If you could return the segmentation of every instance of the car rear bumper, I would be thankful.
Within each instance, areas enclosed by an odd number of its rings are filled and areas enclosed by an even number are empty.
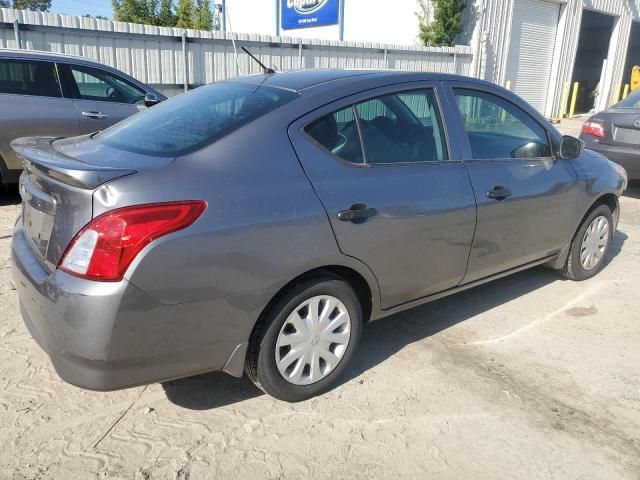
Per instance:
[[[13,278],[19,298],[22,316],[30,333],[49,356],[60,377],[69,383],[92,390],[112,390],[188,376],[221,369],[236,375],[241,374],[247,342],[257,315],[268,301],[271,292],[175,305],[163,305],[125,280],[118,282],[95,282],[81,279],[58,270],[48,273],[35,257],[18,221],[15,227],[12,246]]]
[[[624,167],[627,172],[629,179],[636,180],[640,180],[640,148],[634,148],[608,145],[597,143],[589,137],[585,138],[583,135],[581,138],[585,141],[586,147],[597,152],[602,154],[610,160]]]

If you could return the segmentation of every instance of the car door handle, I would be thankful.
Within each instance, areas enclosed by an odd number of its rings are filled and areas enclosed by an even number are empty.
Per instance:
[[[101,119],[106,118],[109,116],[108,115],[101,112],[97,112],[92,111],[88,112],[82,112],[81,114],[86,117],[88,117],[94,119]]]
[[[500,201],[504,200],[512,195],[512,192],[507,188],[500,186],[496,186],[491,190],[486,193],[488,198]]]
[[[337,216],[340,221],[352,221],[364,220],[368,218],[377,214],[377,210],[373,208],[368,208],[366,204],[353,204],[350,209],[338,212]]]

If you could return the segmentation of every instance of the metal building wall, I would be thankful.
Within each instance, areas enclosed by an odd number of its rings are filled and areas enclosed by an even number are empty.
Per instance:
[[[476,0],[475,3],[470,2],[470,14],[467,20],[476,23],[472,40],[472,46],[474,53],[474,63],[472,69],[474,76],[488,80],[500,85],[504,84],[506,65],[508,54],[514,3],[518,0]]]
[[[550,116],[560,114],[563,95],[563,91],[571,80],[578,47],[579,35],[583,9],[588,9],[617,17],[611,41],[602,100],[602,105],[609,105],[617,94],[618,86],[622,85],[622,79],[632,22],[640,20],[640,0],[547,0],[561,5],[561,10],[551,75],[551,81],[545,111],[546,115]],[[472,47],[474,54],[473,72],[479,77],[504,86],[510,39],[511,24],[514,9],[518,8],[518,0],[475,0],[471,5],[471,11],[467,21],[476,23],[472,40]]]
[[[569,0],[564,7],[561,19],[554,63],[555,71],[552,75],[552,82],[547,109],[555,114],[561,111],[562,91],[572,78],[578,45],[583,8],[617,17],[611,39],[605,79],[604,91],[600,107],[608,106],[617,94],[618,88],[623,82],[622,76],[625,63],[632,22],[640,20],[640,0]]]
[[[12,22],[19,20],[22,48],[49,51],[86,57],[117,68],[168,93],[179,90],[185,81],[185,68],[181,35],[186,32],[187,58],[187,83],[192,87],[236,76],[237,72],[231,34],[150,26],[47,13],[7,9],[0,9],[0,48],[17,48]],[[359,42],[342,42],[322,40],[306,40],[259,35],[238,34],[235,38],[237,44],[246,46],[265,64],[279,70],[307,68],[357,68],[396,69],[414,71],[429,71],[469,75],[472,59],[471,47],[465,46],[433,48]],[[260,73],[259,67],[240,51],[240,74]]]

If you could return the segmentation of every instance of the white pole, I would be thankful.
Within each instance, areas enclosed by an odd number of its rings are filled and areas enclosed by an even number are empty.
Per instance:
[[[234,51],[236,67],[236,75],[240,77],[240,69],[239,58],[236,45],[235,39],[235,35],[232,27],[231,20],[230,16],[227,9],[226,14],[227,15],[225,15],[229,25],[229,30],[231,34],[231,38]]]
[[[183,67],[184,87],[184,91],[187,92],[188,90],[188,56],[187,51],[186,32],[184,29],[181,36],[182,46],[183,60],[184,64]]]

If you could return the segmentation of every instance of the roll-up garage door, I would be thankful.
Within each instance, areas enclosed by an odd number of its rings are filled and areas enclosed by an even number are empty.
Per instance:
[[[559,18],[560,5],[540,0],[514,0],[514,6],[511,37],[506,72],[506,80],[511,82],[512,90],[529,102],[542,113],[544,112],[550,80],[556,36]]]

